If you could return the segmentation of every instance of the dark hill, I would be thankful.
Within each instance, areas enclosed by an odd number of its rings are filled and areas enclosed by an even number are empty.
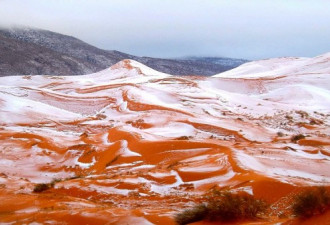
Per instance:
[[[195,57],[180,59],[165,59],[146,57],[139,57],[116,51],[103,50],[93,46],[73,37],[45,30],[24,28],[18,29],[4,29],[0,30],[0,76],[9,75],[45,74],[54,75],[71,75],[86,74],[100,71],[124,59],[133,59],[159,71],[171,74],[182,75],[212,75],[234,68],[241,64],[246,62],[246,60],[241,60],[225,58],[211,58]]]

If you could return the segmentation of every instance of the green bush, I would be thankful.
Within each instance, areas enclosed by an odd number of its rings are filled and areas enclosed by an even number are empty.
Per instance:
[[[325,188],[319,187],[320,188],[316,188],[305,191],[296,196],[292,209],[294,214],[295,215],[299,217],[310,217],[314,215],[320,214],[330,208],[330,196],[328,192],[327,192]]]
[[[211,196],[210,200],[205,204],[201,204],[196,206],[191,209],[186,210],[176,215],[175,219],[178,224],[182,225],[202,220],[219,221],[229,221],[245,219],[254,219],[263,214],[267,210],[268,206],[263,200],[256,199],[252,196],[247,194],[233,194],[226,192],[225,193],[219,192],[218,194]]]

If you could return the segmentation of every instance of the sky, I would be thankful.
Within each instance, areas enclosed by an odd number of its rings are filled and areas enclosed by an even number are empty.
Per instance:
[[[140,56],[171,58],[190,56],[214,56],[250,59],[249,60],[288,56],[296,56],[313,57],[330,51],[330,0],[324,0],[9,0],[8,0],[0,0],[0,27],[23,26],[36,27],[74,36],[97,47],[109,50],[116,50]]]

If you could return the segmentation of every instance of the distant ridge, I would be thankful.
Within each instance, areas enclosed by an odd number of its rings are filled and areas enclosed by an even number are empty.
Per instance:
[[[28,28],[15,28],[11,29],[0,29],[0,76],[11,75],[40,75],[44,74],[55,75],[70,75],[87,74],[97,72],[107,68],[124,59],[131,59],[139,62],[161,72],[178,75],[212,75],[232,69],[248,61],[241,60],[226,58],[196,57],[192,57],[180,59],[165,59],[146,57],[139,57],[113,50],[103,50],[93,46],[73,37],[45,30]]]
[[[330,52],[311,58],[299,57],[286,57],[276,58],[254,61],[247,63],[229,71],[224,72],[213,76],[215,77],[230,78],[253,78],[258,79],[264,77],[276,77],[285,75],[290,74],[290,75],[309,74],[316,74],[330,73]]]

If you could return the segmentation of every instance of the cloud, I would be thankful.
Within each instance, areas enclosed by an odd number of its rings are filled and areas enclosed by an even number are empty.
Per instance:
[[[330,1],[316,0],[281,0],[275,1],[253,0],[248,1],[234,0],[229,1],[223,0],[184,0],[178,1],[170,0],[164,1],[142,0],[111,0],[100,0],[96,1],[88,0],[31,0],[27,1],[15,0],[0,0],[0,26],[7,26],[20,25],[37,27],[75,36],[101,48],[118,50],[138,55],[144,55],[160,57],[174,57],[190,55],[197,55],[224,56],[253,59],[292,55],[301,56],[313,56],[330,50],[328,42],[330,38],[330,16],[327,9],[330,9]]]

